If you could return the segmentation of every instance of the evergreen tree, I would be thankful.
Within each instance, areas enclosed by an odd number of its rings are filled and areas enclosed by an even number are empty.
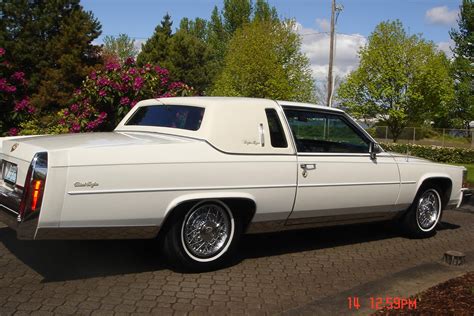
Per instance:
[[[469,122],[474,120],[474,43],[474,4],[472,0],[463,0],[460,9],[458,24],[458,30],[451,30],[450,35],[455,44],[453,51],[454,55],[453,67],[453,76],[455,80],[456,101],[453,110],[451,114],[452,118],[452,125],[463,128],[469,128]]]
[[[251,0],[224,0],[224,6],[222,14],[223,14],[224,28],[227,33],[232,34],[238,29],[242,27],[245,24],[249,23],[251,19],[252,9]]]
[[[145,44],[142,45],[142,49],[137,58],[137,62],[139,65],[143,65],[147,63],[154,64],[158,64],[161,66],[168,68],[169,64],[167,63],[169,42],[172,36],[172,25],[173,23],[169,14],[166,14],[161,22],[155,29],[154,33],[151,38],[148,39]]]
[[[7,58],[12,64],[22,68],[29,82],[29,89],[28,94],[32,95],[31,102],[37,107],[52,111],[66,104],[75,87],[79,86],[89,70],[100,62],[98,47],[93,45],[92,41],[100,35],[101,26],[91,13],[84,10],[77,0],[38,1],[17,0],[5,0],[0,2],[0,12],[2,12],[2,18],[0,22],[0,40],[6,49]]]

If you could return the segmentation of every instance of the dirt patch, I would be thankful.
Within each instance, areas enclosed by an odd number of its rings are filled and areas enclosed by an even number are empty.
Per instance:
[[[417,314],[426,315],[442,314],[457,315],[473,315],[474,311],[474,272],[470,272],[462,276],[452,279],[430,288],[411,298],[416,300],[416,309],[405,309],[407,310],[383,308],[372,315],[413,315]]]

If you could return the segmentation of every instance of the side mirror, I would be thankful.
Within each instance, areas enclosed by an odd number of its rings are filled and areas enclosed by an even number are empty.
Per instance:
[[[376,160],[377,148],[377,144],[374,142],[370,142],[369,145],[369,149],[370,159],[372,160]]]

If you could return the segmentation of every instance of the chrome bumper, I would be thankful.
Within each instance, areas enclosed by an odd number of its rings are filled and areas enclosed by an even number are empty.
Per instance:
[[[37,213],[23,221],[19,221],[19,213],[21,198],[23,194],[23,189],[18,187],[11,189],[6,188],[4,184],[0,180],[0,222],[2,222],[17,232],[17,239],[34,239],[36,232],[39,217]]]
[[[470,200],[473,194],[473,191],[469,189],[466,188],[461,190],[461,195],[459,203],[457,206],[458,208],[468,203],[469,203]]]

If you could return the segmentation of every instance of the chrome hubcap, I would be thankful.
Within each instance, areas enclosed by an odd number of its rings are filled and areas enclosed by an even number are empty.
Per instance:
[[[183,223],[182,236],[185,246],[190,253],[195,256],[201,258],[209,258],[219,253],[227,245],[231,231],[231,222],[229,212],[221,206],[216,204],[206,204],[201,206],[200,206],[190,212]]]
[[[441,205],[439,196],[436,191],[432,190],[428,190],[421,196],[418,202],[417,213],[416,211],[418,225],[424,230],[428,230],[436,225],[440,214],[441,209]]]

